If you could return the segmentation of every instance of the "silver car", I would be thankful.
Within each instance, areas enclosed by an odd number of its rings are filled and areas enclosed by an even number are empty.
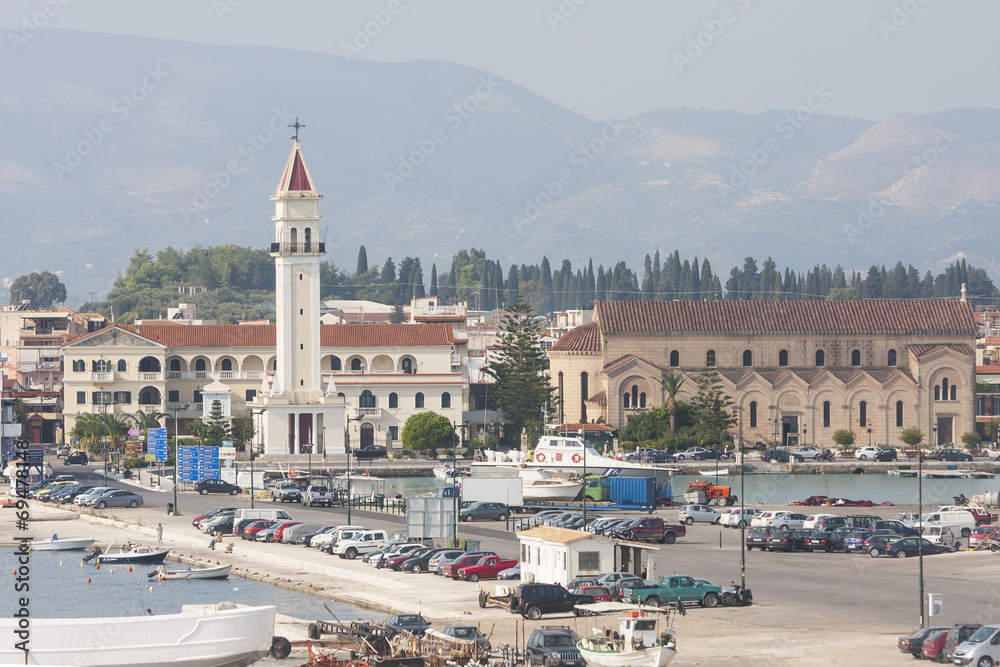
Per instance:
[[[135,508],[143,505],[143,497],[139,494],[125,490],[113,490],[98,496],[87,501],[87,505],[99,509],[103,509],[109,507],[124,507]]]

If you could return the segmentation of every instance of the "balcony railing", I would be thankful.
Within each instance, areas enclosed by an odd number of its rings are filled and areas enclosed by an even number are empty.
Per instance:
[[[139,372],[139,379],[143,381],[163,381],[163,376],[162,372]]]
[[[163,404],[144,404],[139,406],[139,410],[146,414],[152,414],[158,412],[165,412]]]
[[[109,382],[114,380],[114,374],[111,370],[106,372],[91,372],[91,382]]]
[[[382,418],[382,409],[377,407],[373,408],[369,408],[355,408],[355,418],[360,418],[364,417],[378,419]]]
[[[325,242],[310,242],[300,241],[295,243],[288,241],[283,241],[276,243],[271,243],[270,252],[282,254],[325,254]]]
[[[264,377],[265,371],[261,370],[253,370],[249,371],[167,371],[167,379],[173,380],[192,379],[216,379],[220,380],[261,379]]]

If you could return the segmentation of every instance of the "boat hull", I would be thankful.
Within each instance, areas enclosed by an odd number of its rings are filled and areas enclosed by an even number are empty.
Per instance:
[[[61,539],[54,541],[50,540],[36,541],[32,542],[31,546],[31,550],[36,552],[47,551],[86,550],[94,544],[94,539]]]
[[[555,501],[571,501],[577,498],[583,488],[583,482],[578,483],[566,482],[568,483],[546,484],[535,484],[525,483],[522,488],[522,497],[525,503]]]
[[[275,606],[152,616],[84,619],[76,618],[31,618],[29,651],[27,657],[8,640],[0,646],[0,667],[19,665],[65,666],[85,664],[89,667],[123,667],[129,665],[148,667],[241,667],[252,664],[268,654],[274,634]],[[15,637],[16,619],[1,619],[0,632],[9,637]]]
[[[105,565],[116,564],[126,564],[130,565],[139,564],[160,564],[164,561],[168,551],[165,550],[148,554],[135,555],[123,554],[102,554],[97,557],[98,562]]]
[[[213,568],[182,570],[167,570],[159,574],[158,577],[161,581],[172,580],[205,579],[223,579],[228,577],[231,570],[232,564]]]
[[[606,651],[593,651],[578,645],[580,651],[588,666],[605,667],[666,667],[676,655],[676,650],[666,646],[659,646],[625,653]]]

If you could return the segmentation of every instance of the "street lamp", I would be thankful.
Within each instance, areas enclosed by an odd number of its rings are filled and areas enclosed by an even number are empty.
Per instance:
[[[351,524],[351,452],[349,433],[350,422],[354,421],[356,422],[363,419],[365,415],[360,415],[353,417],[347,416],[345,412],[345,450],[347,454],[347,486],[346,493],[347,515],[347,523]]]
[[[868,420],[867,426],[867,430],[869,443],[868,444],[870,448],[872,444],[872,430],[871,426],[872,424],[871,420]]]
[[[452,486],[453,506],[453,547],[457,549],[458,541],[457,535],[458,515],[458,507],[457,478]],[[453,421],[453,468],[457,460],[458,432],[459,425]]]
[[[919,575],[920,628],[926,627],[926,615],[924,603],[925,596],[924,591],[923,546],[923,536],[924,528],[922,516],[922,463],[923,457],[921,452],[918,448],[918,518],[919,524],[918,549]],[[932,424],[933,441],[937,442],[937,424]]]
[[[254,482],[254,447],[253,438],[251,438],[250,449],[250,469],[251,477],[250,481],[251,509],[254,509],[254,499],[255,495]],[[266,410],[266,408],[262,408],[254,414],[262,415]],[[262,427],[258,431],[261,435],[261,440],[263,441]]]
[[[182,408],[178,405],[174,406],[175,447],[174,460],[175,458],[174,471],[173,498],[174,502],[173,507],[173,516],[179,515],[178,502],[179,468],[179,434],[178,413],[180,409],[187,410],[191,404],[185,404]]]
[[[738,436],[740,440],[740,458],[739,462],[740,468],[740,495],[741,509],[739,525],[741,532],[741,591],[746,589],[746,559],[745,555],[746,551],[746,524],[744,474],[745,469],[744,460],[744,440],[742,434],[742,408],[737,408],[738,420]]]
[[[587,498],[588,483],[587,476],[587,442],[585,437],[585,433],[583,429],[579,429],[578,434],[583,444],[583,478],[584,482],[583,491],[582,504],[583,524],[582,529],[587,530],[587,506],[586,502]]]

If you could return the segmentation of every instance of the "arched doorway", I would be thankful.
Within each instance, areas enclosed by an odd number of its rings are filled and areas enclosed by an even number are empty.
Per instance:
[[[365,422],[360,426],[360,446],[362,449],[374,446],[375,444],[375,430],[373,424]]]

